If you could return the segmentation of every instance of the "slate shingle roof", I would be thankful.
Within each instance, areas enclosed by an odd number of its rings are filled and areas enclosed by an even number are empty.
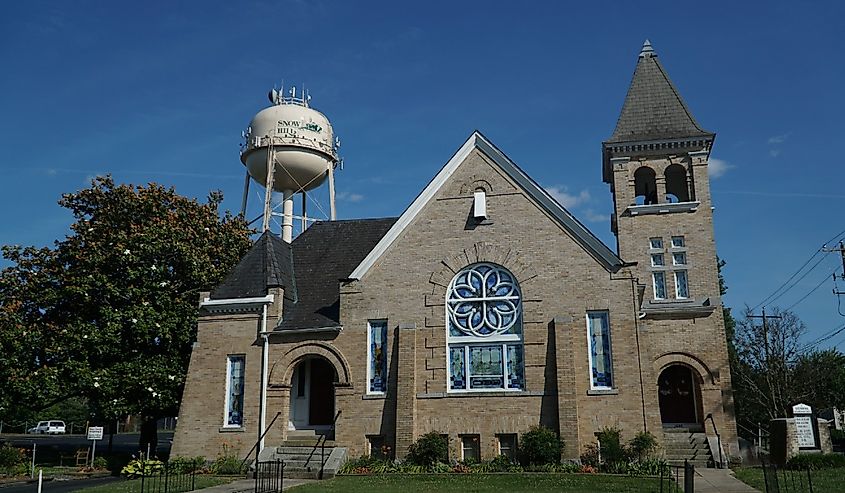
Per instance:
[[[332,327],[339,325],[339,280],[346,278],[373,248],[395,222],[397,218],[330,221],[315,223],[293,241],[292,246],[297,297],[293,300],[285,299],[283,320],[274,330],[283,330]]]
[[[395,222],[396,218],[371,219],[316,222],[289,245],[268,231],[264,233],[218,287],[209,295],[212,300],[257,297],[265,296],[269,287],[282,287],[285,291],[283,306],[283,320],[274,330],[281,330],[335,327],[339,325],[339,280],[346,278],[372,249]]]
[[[291,246],[273,234],[265,232],[253,245],[245,255],[226,277],[224,281],[211,292],[210,299],[224,299],[258,297],[264,297],[267,293],[267,288],[274,287],[284,287],[286,294],[293,288]]]
[[[652,49],[650,44],[647,40],[640,55],[624,104],[614,131],[606,143],[614,143],[710,136],[715,135],[701,128],[689,110]]]

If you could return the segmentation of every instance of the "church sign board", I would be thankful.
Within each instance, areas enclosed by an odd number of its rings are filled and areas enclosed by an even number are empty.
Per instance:
[[[813,424],[812,408],[805,404],[798,404],[792,407],[798,443],[800,449],[817,448],[817,446]]]

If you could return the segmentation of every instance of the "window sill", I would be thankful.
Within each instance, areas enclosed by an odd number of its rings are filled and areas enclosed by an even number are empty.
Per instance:
[[[365,394],[361,396],[363,400],[382,400],[386,399],[386,394]]]
[[[624,214],[632,216],[655,214],[662,214],[682,212],[693,212],[697,210],[700,204],[699,200],[689,202],[665,203],[643,205],[632,205],[627,207]]]
[[[459,398],[488,397],[537,397],[547,395],[544,391],[531,391],[509,390],[505,391],[501,390],[492,390],[490,391],[477,391],[439,392],[419,393],[415,396],[419,399]]]
[[[590,389],[587,391],[587,395],[595,396],[602,395],[618,395],[619,393],[618,388],[610,388],[608,389]]]
[[[244,427],[242,426],[222,426],[224,427],[220,427],[218,431],[221,433],[241,433],[246,431]]]

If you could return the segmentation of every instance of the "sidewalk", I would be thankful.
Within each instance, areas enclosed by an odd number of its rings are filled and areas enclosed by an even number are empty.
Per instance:
[[[255,487],[255,481],[252,479],[241,479],[227,484],[215,486],[198,490],[204,493],[250,493],[254,491]],[[290,479],[286,478],[284,481],[284,490],[306,483],[314,482],[317,480],[309,479]]]
[[[760,493],[759,491],[735,478],[729,469],[695,468],[695,483],[694,485],[696,493]]]

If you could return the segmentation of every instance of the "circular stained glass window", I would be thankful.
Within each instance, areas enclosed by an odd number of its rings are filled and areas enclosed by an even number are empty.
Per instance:
[[[519,288],[512,274],[500,266],[484,263],[470,266],[458,273],[450,284],[447,297],[447,307],[450,329],[469,335],[483,337],[509,333],[515,326],[519,320],[521,309]]]

